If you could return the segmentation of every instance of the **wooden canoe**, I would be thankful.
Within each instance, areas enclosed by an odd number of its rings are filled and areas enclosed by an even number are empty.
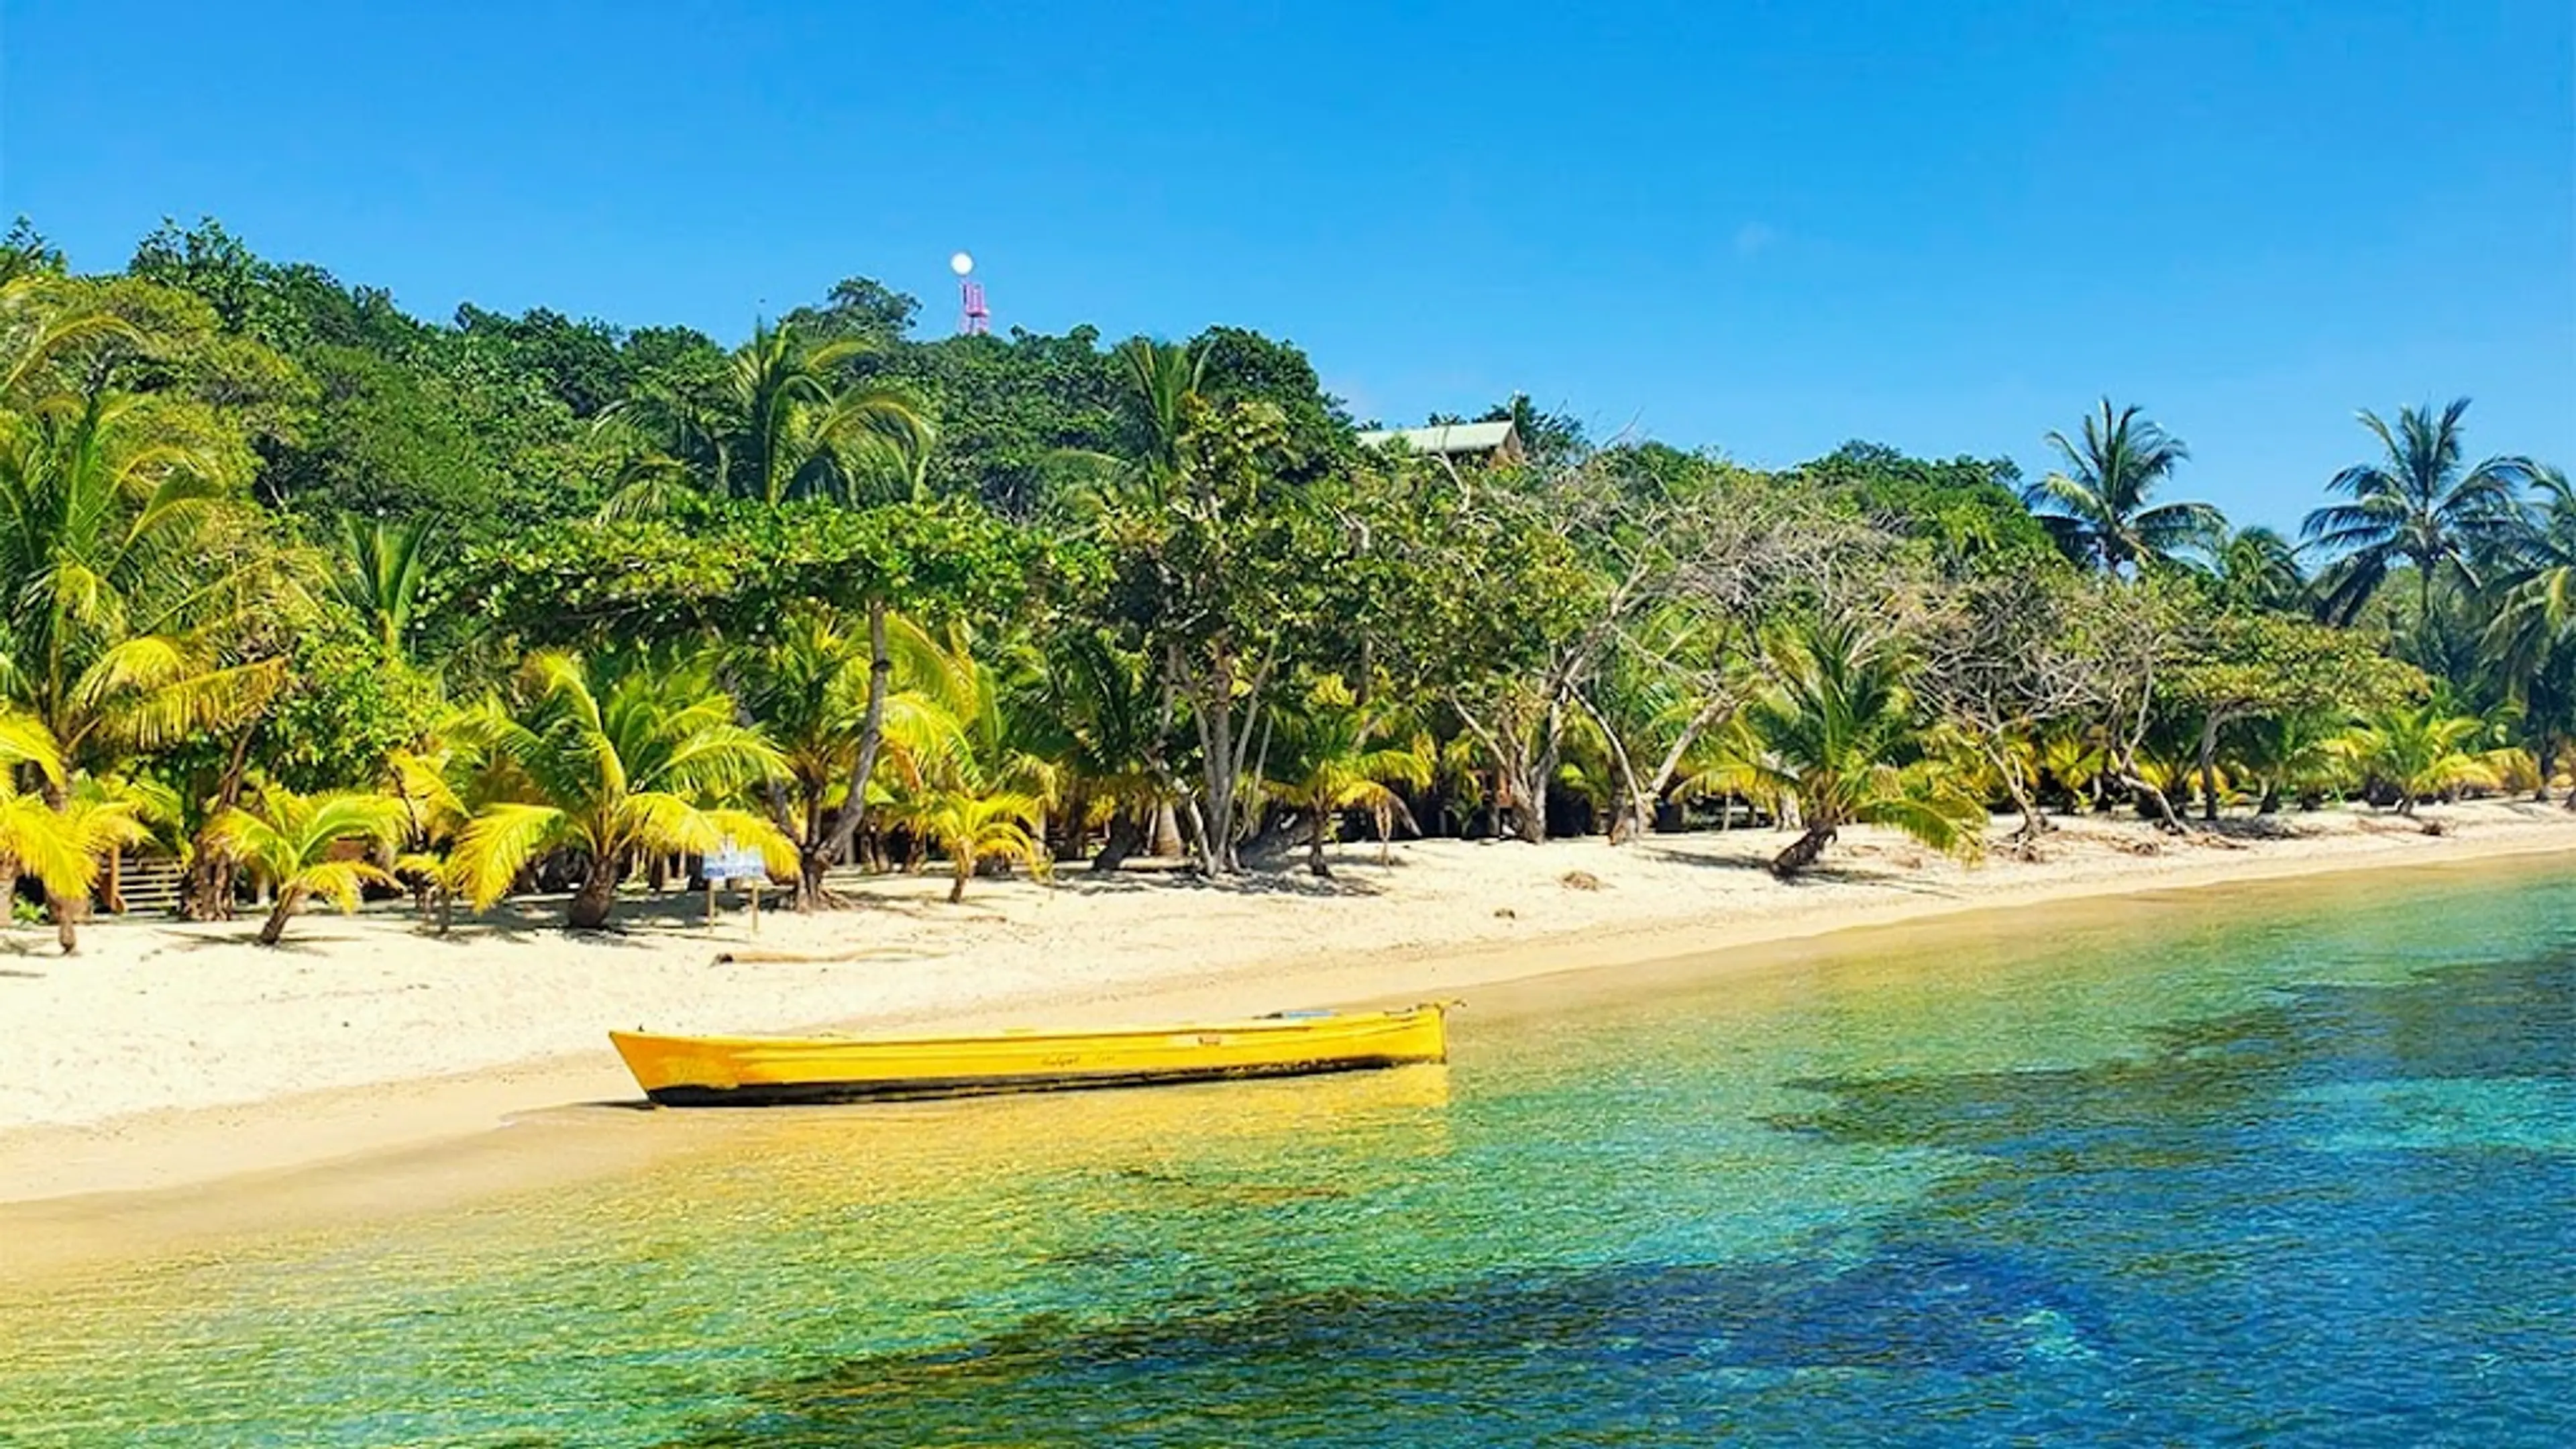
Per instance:
[[[1371,1069],[1446,1060],[1444,1007],[1428,1004],[1399,1011],[1290,1014],[1201,1025],[1063,1032],[1020,1030],[968,1035],[803,1038],[678,1036],[610,1032],[611,1042],[651,1101],[666,1106],[749,1106],[927,1098],[1007,1092],[1093,1088]]]

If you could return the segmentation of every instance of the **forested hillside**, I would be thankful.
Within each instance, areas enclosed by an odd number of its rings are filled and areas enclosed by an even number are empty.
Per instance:
[[[569,888],[573,925],[607,922],[621,882],[735,842],[819,907],[834,864],[977,870],[1181,852],[1212,876],[1348,831],[1628,837],[1700,824],[1791,825],[1775,869],[1805,869],[1853,822],[1893,824],[1937,847],[2034,846],[2052,812],[2134,810],[2172,830],[2358,796],[2399,812],[2467,790],[2551,793],[2576,729],[2576,492],[2538,460],[2471,452],[2465,402],[2367,416],[2299,539],[2243,528],[2188,498],[2187,449],[2135,408],[2111,404],[2049,436],[2061,469],[2026,481],[2007,462],[1917,459],[1865,443],[1778,473],[1640,440],[1601,445],[1521,399],[1491,400],[1528,446],[1525,461],[1463,462],[1367,448],[1294,345],[1220,325],[1191,338],[916,336],[917,303],[862,277],[725,340],[679,327],[464,309],[433,322],[313,265],[266,261],[212,222],[145,237],[121,271],[80,273],[21,222],[0,270],[0,897],[51,910],[66,948],[116,860],[157,855],[187,862],[193,915],[229,914],[249,878],[268,887],[272,939],[303,902],[405,888],[429,907]]]

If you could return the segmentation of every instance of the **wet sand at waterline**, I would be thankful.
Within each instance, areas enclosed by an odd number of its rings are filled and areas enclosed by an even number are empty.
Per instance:
[[[1639,845],[1433,842],[1340,848],[1330,881],[1290,868],[1211,888],[1172,875],[1061,873],[1053,884],[978,880],[962,907],[944,903],[945,880],[907,876],[853,883],[863,908],[808,917],[764,910],[755,940],[738,909],[706,927],[701,896],[628,901],[619,934],[577,939],[553,931],[544,901],[428,937],[402,909],[299,919],[278,952],[250,944],[257,923],[100,922],[66,960],[33,928],[7,932],[0,970],[0,1203],[0,1234],[55,1259],[114,1253],[186,1223],[203,1232],[259,1231],[541,1186],[719,1142],[730,1116],[612,1111],[637,1096],[602,1036],[615,1025],[677,1030],[1092,1024],[1477,994],[1469,1015],[1554,992],[1650,990],[1655,962],[1697,957],[1689,969],[1754,972],[1819,947],[1774,945],[1856,927],[1906,925],[1937,951],[1929,916],[2251,881],[2576,849],[2576,817],[2555,808],[2491,802],[2428,811],[2446,830],[2430,836],[2392,817],[2341,811],[2278,818],[2290,838],[2162,842],[2132,821],[2068,820],[2031,862],[2003,852],[1965,868],[1875,831],[1855,830],[1813,879],[1783,886],[1758,869],[1783,838],[1767,831],[1658,837]],[[1494,984],[1569,971],[1545,983],[1497,992]],[[37,1267],[35,1254],[12,1248],[10,1270]]]

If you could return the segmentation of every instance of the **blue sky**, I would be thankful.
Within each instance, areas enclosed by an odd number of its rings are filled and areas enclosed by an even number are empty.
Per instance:
[[[1294,339],[1362,417],[1472,410],[1518,388],[1591,424],[1780,465],[1862,435],[1920,452],[2047,458],[2039,439],[2105,394],[2140,403],[2194,448],[2178,488],[2255,522],[2293,523],[2334,468],[2368,453],[2353,410],[2473,395],[2471,446],[2576,461],[2576,15],[2564,0],[2306,4],[1661,4],[1301,5],[399,4],[175,3],[0,0],[0,209],[29,214],[86,268],[117,267],[161,216],[216,215],[266,256],[315,260],[424,314],[542,305],[628,324],[683,321],[727,338],[855,273],[922,295],[928,327],[952,326],[951,251],[975,251],[1000,325],[1184,333],[1223,320]]]

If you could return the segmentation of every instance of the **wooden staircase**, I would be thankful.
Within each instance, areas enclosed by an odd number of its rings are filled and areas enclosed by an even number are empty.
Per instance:
[[[101,878],[102,905],[112,905],[121,901],[123,914],[128,916],[173,915],[179,911],[185,888],[185,871],[176,859],[123,860],[116,868],[112,895],[107,878]]]

